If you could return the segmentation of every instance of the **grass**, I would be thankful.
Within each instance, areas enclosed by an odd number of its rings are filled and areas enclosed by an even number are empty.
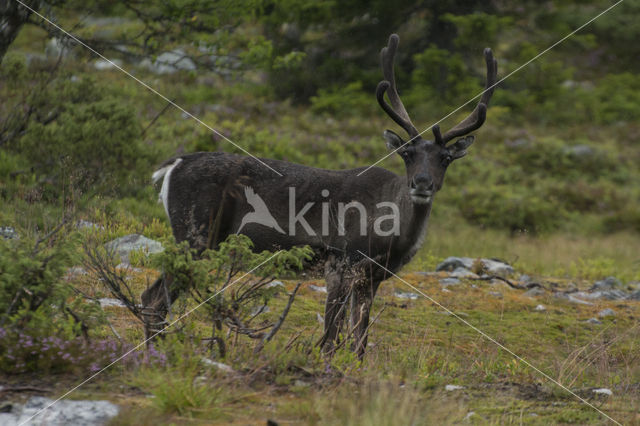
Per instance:
[[[315,345],[321,331],[316,313],[322,313],[324,295],[307,289],[309,284],[323,284],[312,280],[303,285],[279,336],[258,356],[253,354],[253,343],[248,339],[229,339],[229,353],[223,361],[237,372],[229,375],[201,364],[202,343],[178,339],[180,333],[163,343],[171,354],[167,367],[150,367],[99,376],[92,394],[90,386],[80,396],[98,395],[122,405],[124,411],[110,423],[116,425],[143,424],[263,424],[268,418],[283,424],[456,424],[464,421],[474,424],[607,424],[603,417],[453,317],[423,299],[407,301],[394,298],[395,290],[408,291],[399,279],[385,281],[374,304],[372,316],[385,309],[372,327],[367,357],[360,363],[348,350],[341,350],[330,362],[323,359]],[[547,294],[533,300],[506,285],[466,281],[444,293],[435,277],[406,271],[403,278],[577,393],[623,424],[640,424],[640,366],[638,353],[640,302],[596,301],[593,306],[575,305]],[[110,308],[112,322],[121,335],[132,341],[142,339],[139,326],[122,309]],[[601,326],[584,322],[606,307],[616,310],[616,317],[604,319]],[[156,271],[144,269],[134,273],[132,284],[137,292],[145,288],[146,276]],[[601,400],[593,397],[592,388],[611,388],[614,396]],[[87,292],[96,292],[98,287],[85,277],[81,284]],[[461,390],[446,392],[448,383],[465,387]],[[287,301],[277,298],[273,313]],[[540,313],[533,308],[542,303],[547,309]],[[197,328],[200,320],[196,313],[191,318]],[[503,298],[489,295],[497,290]],[[286,281],[289,289],[296,283]]]
[[[449,256],[457,256],[495,258],[501,259],[515,266],[518,272],[538,276],[550,276],[593,280],[611,276],[615,276],[624,281],[640,281],[640,240],[636,232],[621,232],[603,235],[598,235],[560,232],[551,234],[535,235],[512,235],[507,231],[488,229],[480,229],[455,218],[442,217],[436,214],[429,223],[428,237],[423,248],[408,266],[410,270],[432,270],[437,262]]]

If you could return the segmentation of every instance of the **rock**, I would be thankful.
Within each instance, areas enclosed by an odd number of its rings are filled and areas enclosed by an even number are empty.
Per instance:
[[[638,290],[628,296],[628,300],[640,301],[640,290]]]
[[[323,293],[327,293],[327,291],[326,287],[318,286],[311,284],[313,285],[309,285],[308,287],[311,291]]]
[[[468,269],[460,267],[458,267],[450,273],[449,272],[449,277],[454,278],[478,278],[478,275],[474,273]]]
[[[564,299],[572,303],[580,304],[585,305],[593,305],[593,303],[580,299],[573,295],[574,294],[568,293],[556,292],[553,296],[560,299]]]
[[[396,291],[394,294],[396,298],[402,299],[415,300],[419,298],[419,295],[414,293],[408,292],[400,292]]]
[[[575,295],[569,294],[568,296],[568,300],[573,303],[587,305],[593,305],[593,303],[588,302],[574,296]]]
[[[115,69],[118,67],[122,67],[122,60],[114,58],[114,59],[105,60],[103,59],[99,59],[95,61],[93,65],[96,70],[101,71],[106,70]]]
[[[251,316],[256,316],[261,314],[270,312],[270,308],[266,305],[262,305],[254,308],[251,313]]]
[[[440,284],[441,284],[446,287],[447,286],[460,284],[460,280],[457,278],[444,278],[439,280]]]
[[[481,259],[486,269],[489,274],[504,276],[510,275],[515,273],[513,267],[506,263],[499,260],[493,259]]]
[[[514,140],[505,141],[505,145],[510,148],[513,148],[518,149],[527,147],[531,144],[530,140],[529,140],[525,138],[518,138]]]
[[[523,296],[531,298],[534,298],[545,294],[545,292],[542,288],[538,287],[534,287],[523,293]]]
[[[122,262],[114,267],[118,270],[125,270],[128,272],[133,272],[138,273],[143,272],[143,268],[133,267],[128,263],[126,262]],[[128,276],[125,278],[130,279],[132,277]]]
[[[172,74],[182,70],[191,71],[196,69],[196,66],[193,60],[181,49],[175,49],[171,51],[161,53],[152,64],[151,60],[146,59],[140,62],[140,66],[147,68],[152,72],[158,74]]]
[[[228,365],[220,362],[214,361],[208,358],[203,357],[202,359],[201,357],[201,362],[206,365],[209,366],[213,367],[223,372],[228,373],[235,373],[234,369]]]
[[[572,294],[580,299],[597,300],[599,299],[604,300],[623,300],[627,299],[628,295],[624,291],[616,289],[611,290],[606,290],[591,292],[592,293],[584,292],[576,292]]]
[[[75,225],[77,229],[94,229],[103,230],[104,228],[103,226],[95,224],[95,223],[89,221],[83,220],[78,220]]]
[[[281,281],[275,280],[273,281],[272,281],[264,287],[269,288],[280,287],[284,288],[285,287],[283,283]]]
[[[526,274],[521,274],[519,280],[524,284],[526,284],[532,281],[531,277],[530,276]]]
[[[503,297],[502,293],[498,292],[488,292],[489,295],[494,297],[497,298],[502,299]]]
[[[4,226],[0,227],[0,236],[4,239],[19,239],[19,236],[15,228],[7,226]]]
[[[64,58],[70,56],[71,47],[60,39],[55,37],[48,40],[45,47],[45,54],[47,58],[51,58],[56,59],[61,56]]]
[[[543,312],[546,311],[546,307],[543,305],[540,304],[535,307],[535,311]]]
[[[606,290],[610,290],[618,287],[618,288],[622,287],[621,281],[614,277],[608,277],[602,280],[598,281],[597,280],[594,284],[590,289],[590,291]]]
[[[66,280],[70,280],[78,278],[78,277],[87,275],[88,273],[84,268],[77,266],[69,268],[66,272],[65,277]]]
[[[111,298],[100,298],[98,300],[102,308],[107,307],[127,307],[124,303],[117,299]]]
[[[459,268],[465,269],[471,271],[473,264],[476,259],[465,257],[449,257],[442,262],[436,267],[436,271],[447,271],[452,272]],[[483,263],[484,267],[489,274],[496,275],[501,275],[501,276],[513,274],[515,271],[511,266],[504,262],[494,259],[478,259]]]
[[[593,389],[592,392],[597,395],[601,395],[612,396],[613,394],[611,390],[607,388],[599,388],[597,389]]]
[[[599,299],[610,300],[623,300],[627,299],[629,295],[623,291],[618,289],[614,289],[612,290],[607,290],[599,292],[593,293],[595,295],[597,294]]]
[[[54,400],[39,396],[33,396],[23,405],[15,404],[10,413],[0,413],[0,424],[7,426],[19,425],[29,423],[34,424],[51,426],[76,425],[100,425],[108,423],[111,418],[116,417],[119,411],[118,406],[108,401],[80,401],[63,399],[54,403]],[[46,408],[46,410],[42,412],[32,420],[28,420],[41,410]],[[47,408],[50,404],[54,404]]]
[[[594,149],[587,145],[579,144],[580,145],[567,146],[562,149],[564,153],[574,157],[583,158],[593,156],[595,153]]]
[[[616,315],[615,311],[609,308],[608,308],[599,312],[598,315],[601,318],[603,318]]]
[[[585,321],[586,323],[597,325],[601,325],[602,323],[601,321],[595,318],[591,318]]]
[[[316,313],[316,319],[319,324],[324,325],[324,320],[323,316],[319,313]]]
[[[444,261],[437,265],[436,271],[446,271],[451,272],[459,268],[462,268],[470,270],[473,264],[473,259],[464,257],[447,257]]]
[[[473,417],[478,415],[473,411],[471,411],[467,413],[463,420],[466,421],[470,421],[472,417]]]
[[[129,252],[136,250],[143,250],[148,254],[163,252],[164,249],[161,243],[138,234],[131,234],[114,240],[104,244],[107,249],[115,251],[117,255],[119,255],[122,261],[128,263],[129,259]]]
[[[446,385],[445,388],[446,391],[452,391],[461,390],[465,388],[464,386],[456,385],[448,384],[450,385]]]

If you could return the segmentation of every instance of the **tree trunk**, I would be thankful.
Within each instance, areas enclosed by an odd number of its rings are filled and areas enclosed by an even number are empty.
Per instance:
[[[14,0],[3,0],[0,4],[0,63],[10,46],[14,41],[23,25],[27,22],[32,12]],[[39,9],[41,4],[41,0],[24,0],[24,3],[35,10]]]

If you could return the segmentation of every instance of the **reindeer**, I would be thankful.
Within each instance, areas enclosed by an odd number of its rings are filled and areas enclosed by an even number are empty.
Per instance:
[[[240,231],[251,238],[257,250],[270,250],[308,245],[314,249],[316,255],[307,269],[323,274],[327,287],[324,333],[320,342],[325,353],[331,354],[341,340],[347,310],[350,310],[351,347],[361,358],[366,349],[370,309],[380,283],[408,263],[424,242],[434,196],[442,188],[445,172],[453,161],[464,156],[475,138],[469,133],[481,127],[485,120],[487,106],[492,95],[497,75],[497,63],[488,47],[484,52],[487,71],[485,90],[473,113],[443,135],[438,125],[432,127],[434,140],[424,140],[411,121],[397,91],[394,74],[394,59],[400,38],[394,33],[381,53],[383,79],[377,86],[376,97],[381,107],[410,136],[407,142],[391,130],[383,132],[387,147],[401,156],[405,163],[406,175],[401,176],[379,167],[335,171],[322,169],[270,159],[259,159],[278,172],[279,176],[252,157],[220,152],[202,152],[184,155],[168,160],[153,176],[154,180],[164,179],[160,193],[177,242],[187,240],[193,248],[203,249],[214,247],[229,235]],[[143,294],[143,302],[164,312],[177,295],[174,291],[166,292],[161,278]],[[382,268],[361,255],[359,251],[374,259]],[[264,220],[248,220],[265,214]],[[390,106],[384,99],[385,92],[389,96]]]

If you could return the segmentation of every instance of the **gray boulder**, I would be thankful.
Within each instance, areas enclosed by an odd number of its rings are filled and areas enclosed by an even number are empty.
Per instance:
[[[587,145],[581,144],[577,144],[579,145],[568,146],[563,149],[564,153],[577,158],[584,158],[593,156],[595,154],[595,150],[591,147]]]
[[[629,295],[628,298],[629,300],[640,301],[640,290],[638,290]]]
[[[446,287],[447,286],[460,284],[460,280],[457,278],[444,278],[439,280],[440,284],[441,284]]]
[[[619,288],[622,286],[622,282],[616,278],[611,276],[599,281],[596,281],[590,289],[590,291],[606,290],[610,290],[615,288]]]
[[[172,74],[182,70],[191,71],[196,69],[196,65],[192,59],[188,56],[184,50],[180,49],[174,49],[174,50],[166,52],[160,54],[153,63],[147,59],[141,61],[140,65],[148,69],[152,72],[158,74]]]
[[[476,259],[465,257],[448,257],[436,267],[436,271],[447,271],[452,272],[459,268],[463,268],[467,270],[471,270]],[[481,258],[480,260],[489,274],[504,276],[513,274],[515,272],[513,268],[506,263],[499,260]]]
[[[411,292],[401,292],[397,291],[394,294],[396,298],[402,299],[413,300],[417,300],[419,297],[419,295]]]
[[[450,277],[455,278],[473,278],[477,279],[478,277],[479,276],[468,269],[460,267],[458,267],[449,274]]]
[[[19,425],[28,423],[33,424],[52,426],[77,425],[102,425],[108,423],[110,419],[118,415],[119,410],[118,406],[108,401],[77,401],[64,399],[54,403],[54,400],[39,396],[33,396],[23,405],[17,404],[13,404],[10,412],[6,413],[0,413],[0,424],[7,426]],[[45,410],[32,420],[29,419],[45,407]]]
[[[136,250],[143,250],[145,253],[150,254],[162,252],[164,249],[161,243],[138,234],[132,234],[113,240],[105,244],[105,247],[109,250],[113,250],[120,257],[122,261],[128,263],[130,252]]]
[[[599,312],[598,315],[600,318],[611,317],[609,316],[614,316],[616,315],[615,311],[609,308],[608,308]]]
[[[19,239],[19,235],[15,229],[15,228],[7,226],[1,226],[0,229],[0,237],[4,239]]]
[[[555,292],[557,293],[554,293],[554,297],[566,300],[572,303],[586,305],[593,305],[593,303],[584,300],[576,296],[575,294],[559,292]]]
[[[523,296],[531,298],[534,298],[545,294],[544,290],[538,287],[534,287],[524,293],[523,292]]]

